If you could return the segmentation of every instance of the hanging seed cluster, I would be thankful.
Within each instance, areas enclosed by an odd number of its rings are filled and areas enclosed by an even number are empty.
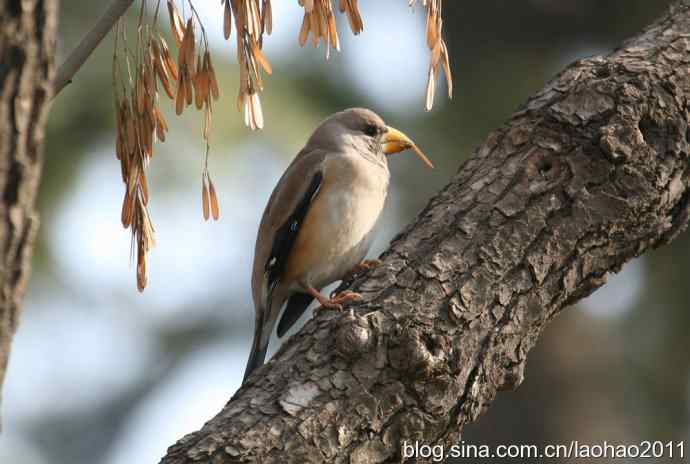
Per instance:
[[[202,33],[201,42],[198,51],[195,30],[197,15],[191,13],[185,23],[173,0],[168,0],[167,4],[172,34],[178,51],[177,58],[177,71],[172,77],[176,85],[176,90],[172,92],[167,92],[169,97],[175,101],[176,114],[181,115],[186,107],[194,104],[198,110],[204,110],[202,130],[203,139],[208,143],[212,117],[212,101],[219,98],[219,88],[208,45],[206,33],[199,20],[198,24]],[[191,2],[190,7],[193,13],[196,13]]]
[[[190,13],[188,20],[184,20],[173,0],[168,0],[167,5],[176,52],[171,51],[165,39],[157,30],[157,19],[160,3],[156,7],[153,25],[145,24],[145,0],[142,5],[137,32],[136,46],[132,49],[128,47],[125,27],[120,23],[116,29],[115,51],[113,57],[113,71],[117,125],[116,157],[120,162],[123,181],[126,185],[121,214],[121,220],[124,227],[132,230],[132,252],[137,258],[137,288],[142,292],[147,283],[147,254],[155,243],[153,226],[148,208],[149,198],[146,170],[153,156],[155,141],[165,142],[168,126],[160,107],[159,88],[174,102],[176,113],[181,115],[185,108],[193,104],[204,112],[202,135],[207,145],[202,196],[207,199],[202,206],[204,217],[208,219],[206,202],[212,205],[214,220],[219,218],[219,210],[217,196],[207,169],[209,135],[212,119],[212,101],[219,98],[219,89],[208,46],[206,34],[190,1]],[[194,37],[197,25],[202,33],[199,41]]]
[[[427,11],[425,32],[427,45],[431,53],[431,58],[428,73],[428,77],[426,93],[425,106],[426,111],[431,111],[435,93],[436,81],[442,68],[447,84],[448,97],[452,99],[453,89],[453,85],[452,76],[449,63],[449,57],[447,47],[442,35],[442,0],[421,0],[422,5]],[[418,0],[410,0],[410,6],[414,7]]]
[[[262,71],[269,75],[273,72],[271,66],[262,51],[264,33],[270,35],[272,31],[272,12],[270,0],[222,0],[224,11],[224,35],[227,41],[231,36],[233,17],[237,34],[237,60],[240,66],[240,86],[237,101],[237,111],[244,111],[245,124],[253,130],[263,128],[264,122],[263,113],[259,96],[259,92],[263,91]]]
[[[299,45],[304,47],[311,33],[312,39],[312,46],[317,47],[320,41],[324,41],[326,52],[326,58],[330,58],[330,53],[331,47],[336,49],[336,51],[340,51],[340,44],[337,32],[335,17],[333,11],[331,0],[299,0],[299,4],[304,8],[304,15],[299,35]],[[363,22],[357,4],[357,0],[339,0],[339,11],[347,15],[350,26],[354,34],[357,35],[363,30]]]

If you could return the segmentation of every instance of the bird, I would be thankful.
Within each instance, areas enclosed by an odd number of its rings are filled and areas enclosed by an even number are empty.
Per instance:
[[[386,200],[390,177],[387,156],[411,148],[428,167],[433,167],[432,163],[410,138],[400,131],[385,124],[382,118],[372,111],[364,108],[350,108],[331,115],[319,125],[285,171],[271,194],[259,225],[255,249],[251,283],[255,312],[255,328],[253,341],[243,380],[244,385],[254,370],[264,363],[270,337],[276,324],[278,337],[282,337],[301,316],[315,298],[323,308],[340,308],[343,303],[359,298],[357,294],[347,291],[329,298],[321,294],[321,289],[355,271],[368,252],[374,236],[373,232]]]

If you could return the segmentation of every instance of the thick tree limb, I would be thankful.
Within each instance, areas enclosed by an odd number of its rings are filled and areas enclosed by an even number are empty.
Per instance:
[[[34,240],[38,226],[38,216],[34,206],[42,164],[40,153],[51,92],[51,84],[54,71],[54,59],[57,13],[57,0],[32,1],[0,0],[0,234],[0,389],[3,382],[10,352],[11,341],[18,324],[21,302],[29,275]]]
[[[135,0],[113,0],[104,14],[88,33],[84,37],[78,45],[70,54],[65,61],[59,68],[55,77],[54,90],[54,95],[59,94],[65,86],[72,82],[74,76],[95,49],[101,42],[113,27],[117,21],[126,11]]]
[[[223,410],[200,430],[185,437],[169,449],[164,464],[251,462],[338,462],[371,463],[400,461],[401,442],[419,440],[428,444],[457,442],[463,426],[477,418],[500,390],[517,388],[523,378],[526,358],[547,322],[565,307],[586,296],[606,282],[607,272],[616,271],[628,260],[675,237],[688,223],[690,185],[688,107],[690,98],[690,0],[674,6],[668,15],[611,55],[586,59],[571,65],[524,105],[503,128],[495,131],[382,257],[383,265],[354,282],[351,288],[365,296],[351,314],[324,311],[313,319],[237,392]]]

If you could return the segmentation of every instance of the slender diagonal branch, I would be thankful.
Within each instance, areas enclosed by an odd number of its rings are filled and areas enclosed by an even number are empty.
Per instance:
[[[271,361],[257,371],[214,418],[167,450],[163,464],[254,462],[270,463],[303,462],[373,463],[400,462],[402,443],[418,440],[426,444],[457,444],[463,426],[477,419],[501,390],[516,388],[522,381],[528,353],[549,321],[564,308],[593,292],[627,261],[674,238],[687,225],[690,208],[690,113],[690,0],[682,0],[665,17],[609,55],[585,59],[572,64],[533,97],[501,128],[496,130],[381,257],[383,264],[350,284],[365,298],[348,313],[322,311],[284,344]]]
[[[113,27],[117,21],[126,11],[135,0],[113,0],[104,14],[93,27],[84,37],[59,68],[56,75],[54,83],[54,95],[57,95],[66,86],[71,82],[75,75],[95,49],[101,42]]]

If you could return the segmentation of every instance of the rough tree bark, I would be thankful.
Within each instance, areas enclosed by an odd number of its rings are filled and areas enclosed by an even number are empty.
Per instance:
[[[282,346],[279,352],[242,387],[216,417],[172,446],[161,462],[168,464],[207,462],[337,462],[370,463],[401,461],[401,441],[420,440],[426,444],[458,442],[463,425],[476,420],[500,390],[514,389],[522,382],[527,355],[548,322],[563,308],[590,294],[606,282],[607,272],[618,271],[626,261],[671,240],[687,225],[690,186],[688,112],[690,93],[690,0],[674,5],[669,14],[610,55],[585,59],[572,64],[525,104],[505,126],[494,132],[383,255],[381,266],[355,281],[350,288],[364,295],[364,301],[352,307],[353,313],[322,312]]]
[[[44,127],[50,99],[54,66],[57,8],[57,0],[0,0],[0,194],[0,257],[1,261],[0,276],[0,392],[10,353],[11,341],[17,327],[21,307],[21,303],[29,273],[34,240],[38,226],[38,216],[34,206],[41,172],[41,158],[40,151],[44,135]]]

